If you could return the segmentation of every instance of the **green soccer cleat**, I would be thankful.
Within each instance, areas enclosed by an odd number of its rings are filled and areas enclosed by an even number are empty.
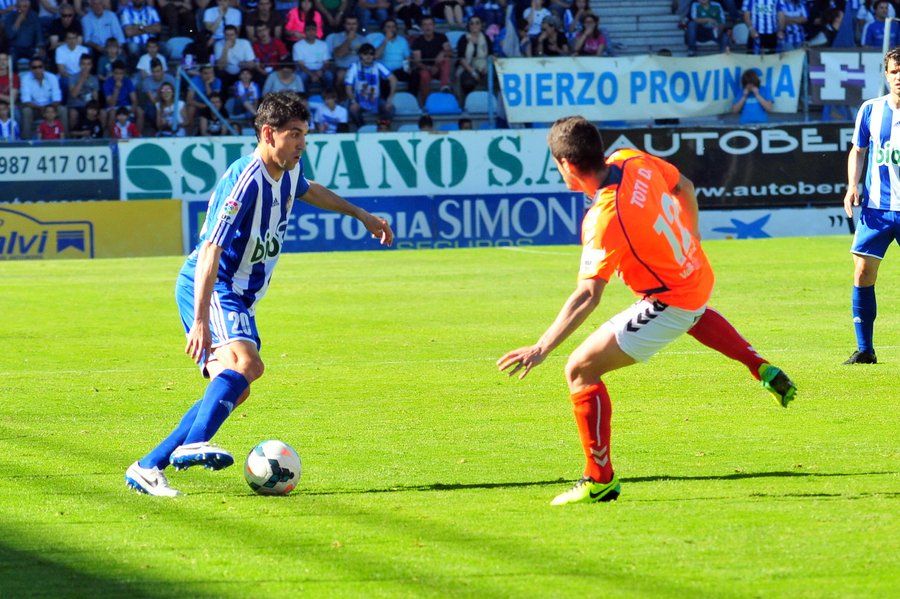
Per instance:
[[[615,474],[609,483],[599,483],[588,477],[584,477],[577,481],[571,489],[557,496],[552,500],[551,505],[556,506],[577,503],[589,503],[613,501],[617,499],[620,493],[620,482]]]
[[[770,364],[763,364],[759,370],[762,386],[777,398],[782,407],[788,407],[788,404],[795,398],[797,391],[797,387],[785,373],[779,368]]]

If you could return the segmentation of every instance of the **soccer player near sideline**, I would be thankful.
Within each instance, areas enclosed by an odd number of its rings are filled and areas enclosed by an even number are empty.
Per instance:
[[[260,341],[255,320],[256,305],[265,294],[280,253],[295,197],[320,208],[359,218],[369,232],[384,245],[391,245],[394,234],[387,222],[352,204],[316,182],[305,179],[301,162],[310,115],[298,93],[280,92],[264,96],[254,121],[258,143],[256,151],[233,162],[219,181],[213,193],[197,247],[187,259],[178,276],[175,295],[187,338],[186,351],[210,380],[203,397],[188,410],[172,433],[149,453],[126,469],[126,485],[146,494],[172,497],[179,493],[170,487],[163,470],[170,464],[181,470],[198,464],[217,471],[235,462],[229,453],[209,441],[235,407],[248,398],[251,384],[262,376],[264,367],[259,351]]]
[[[586,461],[584,476],[569,490],[553,498],[552,505],[616,500],[621,486],[612,466],[610,451],[611,399],[601,378],[607,372],[646,360],[686,331],[711,347],[758,370],[754,374],[787,407],[797,389],[783,371],[763,360],[720,314],[706,308],[714,285],[714,274],[699,242],[697,203],[692,182],[667,161],[636,150],[619,150],[605,160],[603,143],[597,128],[581,116],[556,120],[547,138],[551,153],[568,189],[595,198],[582,223],[583,250],[578,284],[556,318],[536,344],[512,350],[498,360],[498,368],[523,377],[580,326],[598,305],[604,289],[615,270],[641,299],[594,331],[570,356],[565,371]]]
[[[895,47],[883,57],[884,73],[889,89],[889,94],[865,102],[858,111],[852,145],[848,155],[848,188],[844,198],[844,209],[849,218],[853,217],[853,207],[863,205],[851,248],[854,264],[854,286],[852,292],[852,314],[858,348],[843,364],[877,364],[873,340],[874,324],[877,312],[875,286],[879,265],[892,241],[900,242],[900,47]],[[860,188],[860,177],[867,157],[866,175]]]

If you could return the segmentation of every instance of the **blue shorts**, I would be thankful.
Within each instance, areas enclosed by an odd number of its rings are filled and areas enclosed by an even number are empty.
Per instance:
[[[851,253],[883,259],[886,252],[892,241],[896,241],[900,246],[900,212],[879,210],[863,206],[851,249]]]
[[[214,286],[210,303],[210,329],[213,349],[223,346],[238,340],[253,342],[258,349],[262,348],[254,315],[250,313],[242,298],[224,284],[217,281]],[[194,320],[194,286],[193,281],[181,274],[176,285],[175,295],[180,317],[186,334],[189,332]],[[209,358],[203,358],[201,368]]]

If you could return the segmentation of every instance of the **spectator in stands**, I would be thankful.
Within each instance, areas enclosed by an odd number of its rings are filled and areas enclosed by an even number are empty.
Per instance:
[[[865,25],[863,29],[860,44],[864,48],[873,48],[880,51],[882,49],[885,35],[885,23],[888,17],[889,9],[889,4],[888,0],[878,0],[874,6],[874,21]],[[896,22],[891,22],[890,29],[890,38],[888,42],[890,48],[900,44],[900,25]]]
[[[550,0],[548,7],[552,14],[561,22],[563,21],[565,13],[573,6],[573,0]]]
[[[124,45],[125,37],[118,17],[112,12],[105,9],[103,0],[90,0],[90,11],[81,19],[84,37],[84,44],[98,54],[103,52],[108,39],[115,38],[120,46]]]
[[[106,128],[100,118],[100,107],[99,102],[91,100],[85,107],[85,114],[84,118],[79,119],[78,124],[70,129],[69,137],[73,138],[90,139],[100,139],[106,136],[105,132]]]
[[[216,42],[222,41],[225,37],[225,30],[228,25],[240,30],[242,22],[242,15],[239,10],[230,6],[230,0],[216,0],[216,6],[206,9],[203,13],[203,22],[206,30],[210,32],[213,41]]]
[[[392,119],[378,119],[376,123],[376,132],[392,132]]]
[[[392,118],[394,114],[393,98],[396,91],[397,79],[384,65],[375,60],[375,49],[371,44],[365,43],[358,51],[359,60],[348,69],[345,79],[346,93],[349,103],[349,111],[350,117],[357,126],[362,126],[365,114],[376,114],[381,118]],[[389,84],[389,90],[386,97],[381,97],[381,80],[387,80]]]
[[[566,10],[563,16],[563,27],[570,45],[573,47],[580,34],[584,29],[584,21],[586,16],[593,13],[588,0],[574,0],[572,6]]]
[[[191,76],[195,75],[200,65],[212,63],[212,38],[210,33],[204,28],[197,31],[193,36],[192,41],[185,46],[182,53],[182,63],[186,70],[191,71]]]
[[[4,16],[4,25],[9,52],[15,59],[22,58],[30,58],[35,55],[44,56],[42,27],[38,17],[31,8],[30,0],[17,0],[16,9]]]
[[[742,5],[743,19],[749,30],[748,43],[748,53],[759,54],[765,51],[772,52],[780,50],[780,46],[778,38],[777,6],[778,0],[744,0]]]
[[[275,72],[279,69],[279,65],[286,63],[289,59],[287,49],[282,40],[273,38],[269,28],[265,23],[259,22],[256,27],[256,42],[254,42],[252,47],[263,76]]]
[[[362,28],[367,31],[372,27],[380,27],[381,23],[390,16],[391,5],[389,0],[358,0],[357,5],[357,12]]]
[[[421,116],[418,120],[418,123],[417,123],[419,131],[428,132],[434,132],[434,125],[432,117],[426,114]]]
[[[112,75],[113,66],[116,62],[120,61],[124,62],[125,58],[121,52],[121,46],[116,38],[112,37],[106,41],[103,54],[99,57],[97,68],[97,75],[101,82],[105,82],[106,79]]]
[[[691,4],[697,0],[672,0],[672,10],[673,14],[677,14],[680,18],[681,23],[686,25],[689,16]],[[721,0],[720,4],[724,7],[727,16],[726,19],[732,22],[738,21],[742,18],[741,11],[738,10],[738,1],[743,3],[743,0]]]
[[[431,12],[432,16],[443,18],[450,28],[464,28],[464,10],[465,4],[464,0],[438,0],[432,4]]]
[[[473,130],[473,123],[471,118],[463,117],[458,120],[458,130]]]
[[[8,104],[12,104],[19,100],[17,96],[20,86],[20,79],[18,74],[12,73],[12,82],[10,79],[9,65],[10,66],[9,55],[5,53],[0,53],[0,102],[4,102]]]
[[[293,45],[292,58],[296,62],[305,90],[310,90],[313,86],[317,86],[322,90],[333,88],[334,74],[331,69],[331,55],[327,43],[317,38],[317,26],[311,22],[306,24],[306,35],[304,39]]]
[[[160,53],[159,48],[159,42],[155,39],[150,39],[146,45],[146,53],[140,56],[136,66],[138,73],[143,77],[147,77],[151,75],[151,69],[152,63],[155,59],[160,62],[164,70],[168,70],[168,65],[165,56]]]
[[[169,37],[192,36],[196,31],[196,21],[191,0],[155,0],[158,14],[164,24]]]
[[[282,39],[284,32],[284,18],[277,12],[273,8],[273,0],[259,0],[255,11],[248,14],[244,20],[246,24],[246,36],[252,43],[256,43],[256,25],[263,22],[269,29],[272,35],[273,39]]]
[[[461,90],[461,97],[464,98],[486,80],[488,68],[488,58],[492,53],[492,47],[487,37],[482,31],[482,22],[480,17],[472,16],[467,24],[467,33],[459,39],[456,51],[459,60],[456,74]]]
[[[806,41],[804,25],[808,22],[808,10],[803,0],[782,0],[779,4],[778,18],[779,34],[782,41],[782,47],[784,51],[799,49],[803,47]]]
[[[5,141],[15,141],[21,139],[21,132],[18,123],[11,117],[10,104],[4,101],[0,101],[0,140]]]
[[[58,18],[54,19],[50,26],[48,36],[49,43],[48,48],[51,52],[55,52],[56,48],[65,43],[66,35],[70,31],[75,33],[77,37],[77,42],[79,45],[83,44],[83,30],[80,20],[75,18],[76,14],[73,6],[69,4],[62,4],[59,8]]]
[[[424,0],[396,0],[393,5],[393,14],[396,19],[403,22],[407,33],[420,31],[420,24],[421,20],[424,15]]]
[[[866,24],[873,22],[875,19],[875,5],[878,0],[867,0],[861,2],[855,16],[856,39],[861,39],[861,33]],[[888,18],[896,18],[896,10],[893,4],[889,3],[888,8]]]
[[[210,103],[222,118],[219,118],[208,106],[204,106],[204,110],[201,112],[199,120],[199,134],[203,136],[216,136],[230,134],[226,125],[228,117],[228,113],[224,105],[220,94],[216,93],[209,96]]]
[[[688,56],[696,56],[698,42],[717,41],[720,52],[725,52],[727,48],[726,20],[724,10],[719,2],[708,0],[697,0],[691,6],[685,34],[686,44],[688,48]]]
[[[337,103],[337,94],[332,90],[326,90],[323,95],[324,104],[317,109],[314,116],[315,126],[315,130],[321,133],[336,133],[341,125],[347,126],[349,116],[347,109]]]
[[[435,32],[435,23],[433,17],[427,16],[422,19],[421,24],[422,34],[412,43],[412,64],[413,74],[410,79],[410,91],[417,95],[421,106],[430,92],[431,81],[435,76],[439,77],[441,91],[451,91],[449,86],[453,51],[446,36],[442,33]]]
[[[257,71],[257,60],[249,41],[238,37],[238,27],[231,25],[227,25],[224,30],[224,39],[215,43],[213,53],[217,70],[217,74],[222,80],[224,86],[229,89],[238,78],[241,69],[246,68],[252,71]]]
[[[161,137],[184,136],[185,132],[183,125],[188,122],[185,102],[175,97],[174,87],[170,83],[165,83],[159,88],[158,100],[155,107],[156,111],[156,124],[157,136]]]
[[[349,0],[315,0],[316,9],[323,15],[326,34],[340,30],[345,17],[349,12],[350,3]]]
[[[584,29],[578,36],[574,43],[573,50],[573,54],[581,56],[602,56],[607,46],[607,41],[605,36],[599,27],[599,21],[597,16],[592,13],[587,13],[584,18]]]
[[[97,77],[92,74],[93,60],[91,54],[82,54],[79,60],[79,71],[68,75],[68,99],[67,104],[69,129],[71,130],[84,119],[87,105],[92,102],[97,103],[99,99],[100,83]]]
[[[558,22],[555,17],[551,16],[544,19],[541,24],[541,33],[533,43],[532,54],[536,56],[566,56],[570,53],[565,34],[558,28]]]
[[[356,62],[359,48],[368,41],[365,35],[359,32],[359,22],[357,16],[349,15],[344,18],[344,31],[330,36],[326,40],[330,54],[333,59],[335,67],[335,85],[340,94],[343,90],[343,80],[347,69]]]
[[[0,3],[0,17],[5,18],[6,15],[16,11],[17,9],[17,0],[2,0]]]
[[[128,139],[141,137],[140,129],[131,119],[130,111],[125,107],[120,107],[115,110],[115,113],[110,130],[112,139]]]
[[[62,100],[62,95],[58,79],[54,74],[46,72],[44,60],[36,56],[30,62],[30,72],[22,76],[21,83],[21,100],[20,107],[23,121],[22,126],[24,138],[31,139],[34,133],[33,125],[35,118],[43,113],[43,108],[49,105],[54,105],[58,110]],[[67,114],[63,113],[63,118],[67,121]]]
[[[86,47],[78,44],[78,35],[73,31],[66,33],[65,43],[57,47],[55,51],[55,60],[57,67],[57,73],[61,80],[66,79],[71,75],[75,75],[79,73],[79,64],[81,56],[86,54],[90,54],[90,50]]]
[[[307,23],[314,23],[316,26],[316,36],[319,40],[324,38],[324,20],[321,12],[315,9],[312,0],[299,0],[298,6],[290,10],[287,15],[287,22],[285,26],[285,38],[291,42],[296,42],[305,37],[305,31]]]
[[[389,18],[382,23],[383,40],[375,50],[375,58],[387,67],[398,80],[406,82],[409,78],[409,62],[411,55],[411,49],[405,36],[399,35],[397,22],[394,18]]]
[[[194,112],[201,111],[207,108],[206,104],[202,98],[208,98],[215,94],[222,95],[222,82],[215,74],[213,66],[209,64],[201,65],[199,75],[192,77],[191,80],[198,89],[202,92],[203,96],[201,97],[193,87],[189,87],[187,94],[187,100],[189,108]]]
[[[475,0],[474,10],[473,14],[481,19],[483,28],[486,32],[492,25],[496,25],[498,29],[504,27],[507,0]],[[585,2],[588,0],[580,0]]]
[[[126,36],[126,45],[128,52],[131,56],[138,56],[143,52],[150,38],[158,36],[162,29],[159,16],[155,8],[146,4],[145,0],[130,0],[131,4],[121,9],[120,17],[122,27]]]
[[[51,104],[43,107],[43,121],[39,124],[38,131],[38,139],[43,140],[58,140],[65,139],[65,129],[62,123],[58,118],[57,105]]]
[[[106,79],[103,85],[103,90],[106,101],[109,126],[113,126],[117,118],[118,110],[124,108],[128,114],[133,110],[136,114],[138,131],[143,128],[143,111],[139,108],[136,88],[131,78],[126,76],[126,66],[124,62],[118,61],[112,66],[112,75]]]
[[[164,67],[159,59],[153,59],[150,66],[151,72],[150,76],[146,76],[141,79],[139,98],[140,103],[145,113],[145,118],[151,123],[156,123],[156,107],[159,101],[159,93],[163,85],[170,85],[174,88],[175,82],[174,78],[164,71]]]
[[[541,25],[544,19],[552,16],[551,12],[546,7],[547,0],[531,0],[531,5],[523,13],[523,18],[527,20],[528,24],[528,35],[534,42],[542,33]]]
[[[774,106],[771,94],[768,88],[761,87],[758,73],[754,70],[747,70],[742,73],[741,80],[742,91],[741,95],[733,105],[731,113],[740,113],[740,123],[745,124],[768,122],[768,112],[772,110]]]
[[[294,68],[292,63],[286,62],[281,65],[269,75],[264,83],[262,94],[264,96],[270,93],[282,91],[293,91],[299,93],[305,93],[305,88],[302,80]]]
[[[261,97],[259,86],[253,80],[253,74],[250,68],[242,68],[239,76],[239,80],[235,82],[230,95],[233,99],[233,110],[231,111],[234,118],[241,119],[254,117]]]

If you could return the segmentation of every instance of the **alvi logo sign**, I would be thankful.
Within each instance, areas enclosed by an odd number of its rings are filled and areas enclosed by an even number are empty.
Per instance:
[[[93,223],[86,221],[42,221],[21,212],[5,208],[0,208],[0,260],[60,258],[92,258],[94,253]]]
[[[307,139],[307,150],[303,158],[305,175],[348,197],[388,197],[455,193],[466,194],[487,194],[561,192],[565,189],[546,147],[546,131],[524,130],[488,132],[461,132],[448,134],[312,135]],[[156,140],[133,140],[119,144],[122,192],[126,199],[175,198],[207,201],[218,179],[230,163],[255,149],[256,139],[248,137],[224,137],[215,139],[191,138]]]

